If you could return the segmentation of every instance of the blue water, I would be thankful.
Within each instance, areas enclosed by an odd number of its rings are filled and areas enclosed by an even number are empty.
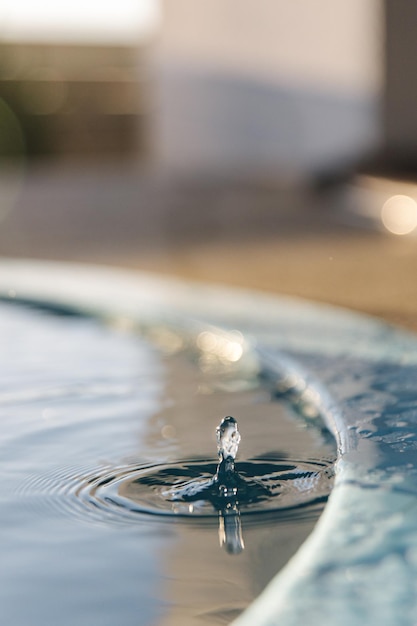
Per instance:
[[[331,489],[334,445],[315,428],[308,428],[289,401],[278,399],[268,380],[261,378],[255,361],[215,361],[195,349],[195,343],[164,327],[149,328],[140,334],[119,324],[107,325],[64,309],[51,312],[5,303],[0,306],[0,343],[3,363],[0,384],[1,551],[0,596],[2,623],[14,625],[131,625],[221,624],[230,622],[251,602],[311,532]],[[235,414],[243,437],[236,466],[242,474],[260,477],[276,491],[261,502],[242,503],[240,513],[245,549],[238,555],[229,555],[219,544],[219,512],[207,502],[195,503],[195,510],[181,509],[160,493],[165,486],[214,472],[216,461],[215,428],[222,416]]]
[[[271,579],[271,583],[237,620],[235,626],[286,626],[334,624],[341,626],[414,626],[417,620],[417,590],[416,411],[415,380],[417,356],[417,338],[375,320],[330,307],[226,288],[194,285],[112,270],[3,261],[0,282],[2,293],[41,299],[70,306],[93,312],[109,327],[78,317],[51,321],[50,316],[2,309],[7,376],[2,413],[1,466],[6,477],[0,490],[4,515],[4,582],[0,592],[8,620],[54,623],[53,607],[64,607],[60,623],[72,623],[72,617],[113,624],[115,614],[123,623],[184,624],[214,624],[231,622]],[[237,462],[243,470],[273,463],[280,472],[287,463],[292,469],[270,500],[271,510],[239,511],[245,550],[232,556],[218,546],[221,515],[200,502],[195,511],[173,509],[178,504],[164,498],[160,477],[182,484],[196,469],[209,477],[214,470],[215,428],[224,414],[237,417],[242,438]],[[103,335],[111,342],[79,380],[89,354]],[[124,414],[113,409],[131,399],[151,402],[142,416],[138,408]],[[333,466],[335,470],[334,486],[317,524],[313,525],[324,505],[314,488],[330,485]],[[63,415],[46,423],[32,407],[45,405]],[[16,602],[20,581],[25,581],[26,604]],[[133,375],[133,393],[122,386],[123,362],[127,380]],[[285,486],[291,495],[306,499],[284,506]],[[337,443],[337,463],[333,465],[334,449],[328,440],[330,430]],[[69,393],[64,380],[77,380],[78,392]],[[107,398],[117,379],[119,392]],[[127,351],[117,366],[122,343]],[[60,328],[51,342],[50,328]],[[74,341],[77,327],[83,340]],[[237,532],[236,515],[230,527]],[[61,359],[66,350],[72,359]]]

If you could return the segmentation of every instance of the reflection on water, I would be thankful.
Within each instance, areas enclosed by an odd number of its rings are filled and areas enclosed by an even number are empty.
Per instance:
[[[239,554],[245,549],[242,533],[242,529],[238,504],[234,503],[229,503],[219,511],[219,541],[221,546],[230,554]]]
[[[0,597],[4,622],[16,625],[83,624],[164,626],[227,623],[247,606],[312,530],[330,487],[329,470],[335,451],[314,432],[301,427],[288,405],[275,399],[243,358],[233,359],[244,340],[235,333],[233,352],[223,336],[212,359],[201,359],[208,350],[208,336],[195,351],[173,331],[165,331],[166,351],[151,343],[147,337],[128,334],[122,329],[108,328],[86,318],[64,315],[58,316],[4,304],[0,307],[0,343],[5,365],[0,384],[0,459],[4,480],[0,487],[2,510]],[[207,502],[161,497],[162,490],[177,489],[186,480],[210,480],[216,474],[214,430],[220,415],[237,415],[242,436],[236,469],[245,485],[257,480],[264,496],[218,508]],[[218,547],[219,510],[221,538],[233,556]]]

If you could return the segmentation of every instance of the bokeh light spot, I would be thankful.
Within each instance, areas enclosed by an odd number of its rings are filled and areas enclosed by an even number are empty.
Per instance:
[[[383,224],[388,231],[396,235],[405,235],[410,233],[416,229],[417,225],[417,204],[415,200],[409,196],[398,194],[390,197],[384,204],[381,211],[381,219]]]

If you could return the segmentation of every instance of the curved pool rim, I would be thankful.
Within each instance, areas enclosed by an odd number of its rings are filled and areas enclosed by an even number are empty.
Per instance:
[[[265,372],[276,385],[277,391],[297,398],[297,403],[309,406],[311,415],[319,415],[336,439],[338,451],[334,489],[316,528],[300,549],[255,601],[234,623],[238,626],[260,626],[333,623],[338,625],[369,624],[405,626],[417,623],[417,413],[417,337],[369,317],[325,305],[233,288],[198,284],[141,273],[100,267],[33,261],[0,260],[0,296],[38,301],[73,307],[103,319],[127,319],[141,324],[158,321],[192,329],[209,324],[227,330],[238,329],[255,347]]]

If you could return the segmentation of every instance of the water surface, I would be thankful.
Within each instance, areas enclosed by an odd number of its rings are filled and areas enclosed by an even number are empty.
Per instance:
[[[56,314],[4,302],[0,307],[0,342],[3,359],[0,394],[1,535],[0,601],[4,623],[43,625],[61,624],[163,626],[228,623],[252,601],[310,533],[322,509],[330,487],[334,448],[316,429],[307,428],[288,402],[279,400],[259,374],[256,362],[239,358],[229,349],[229,358],[217,359],[207,349],[209,336],[202,334],[196,343],[166,328],[155,328],[139,334],[116,325],[106,326],[83,316]],[[237,417],[242,438],[236,465],[245,476],[263,477],[265,482],[276,486],[274,497],[239,507],[245,550],[233,556],[219,547],[219,512],[207,503],[179,506],[160,495],[166,486],[214,472],[216,464],[215,428],[222,417],[229,414]]]

